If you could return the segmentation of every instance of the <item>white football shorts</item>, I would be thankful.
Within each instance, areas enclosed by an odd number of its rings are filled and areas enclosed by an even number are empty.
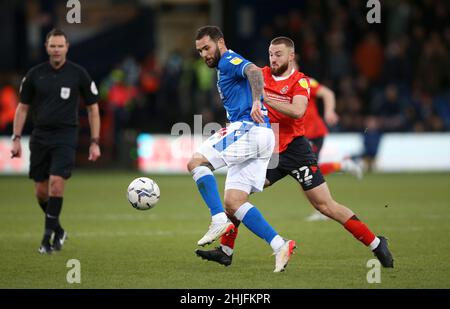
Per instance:
[[[275,139],[274,134],[271,128],[264,125],[260,126],[250,122],[242,121],[244,122],[235,122],[217,132],[205,141],[196,151],[208,159],[212,166],[216,169],[227,166],[228,170],[225,186],[225,190],[232,189],[237,189],[248,193],[255,192],[259,192],[263,190],[266,175],[266,171],[275,145]]]

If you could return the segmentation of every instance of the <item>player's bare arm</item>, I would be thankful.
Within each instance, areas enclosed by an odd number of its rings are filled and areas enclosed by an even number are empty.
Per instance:
[[[99,158],[101,154],[99,145],[100,129],[100,117],[99,108],[97,103],[87,106],[88,118],[90,126],[91,134],[91,143],[89,149],[89,161],[95,161]]]
[[[301,95],[297,95],[292,98],[292,103],[275,102],[266,96],[264,98],[264,103],[279,112],[296,119],[303,117],[307,107],[308,101],[308,97]]]
[[[336,103],[335,96],[333,91],[327,87],[323,85],[321,85],[317,92],[317,97],[319,97],[323,99],[324,107],[324,118],[327,124],[332,126],[336,124],[338,122],[339,118],[335,111]]]
[[[253,120],[258,123],[263,123],[264,119],[263,114],[261,110],[261,103],[260,99],[263,94],[264,85],[264,81],[262,73],[259,67],[253,64],[250,64],[245,68],[244,72],[248,80],[251,87],[252,91],[253,104],[251,114],[250,114]]]
[[[11,157],[13,158],[15,157],[20,158],[22,153],[20,139],[21,134],[26,120],[29,108],[29,105],[21,103],[19,103],[16,109],[14,120],[13,129],[13,142],[11,152]]]

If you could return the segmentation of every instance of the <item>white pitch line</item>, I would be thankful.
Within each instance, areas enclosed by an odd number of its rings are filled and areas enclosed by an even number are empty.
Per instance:
[[[145,237],[152,236],[150,237],[158,236],[165,237],[163,236],[186,235],[193,235],[197,234],[200,236],[202,235],[202,231],[182,231],[178,232],[168,231],[156,230],[154,231],[146,231],[142,232],[138,231],[117,231],[111,232],[107,231],[87,232],[69,232],[69,237],[91,238],[92,237],[128,237],[145,236]],[[26,232],[24,233],[0,233],[0,238],[35,238],[42,236],[38,233],[34,233]]]

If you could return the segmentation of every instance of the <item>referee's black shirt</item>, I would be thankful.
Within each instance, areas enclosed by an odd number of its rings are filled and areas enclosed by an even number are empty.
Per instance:
[[[64,135],[71,140],[76,134],[78,125],[79,99],[81,93],[87,105],[98,102],[98,91],[95,83],[84,68],[70,61],[66,60],[63,66],[58,69],[54,69],[49,62],[42,63],[30,69],[22,81],[20,89],[20,102],[24,104],[30,105],[30,112],[34,128],[32,135],[37,137],[41,136],[46,137],[52,136],[56,139],[64,139]]]

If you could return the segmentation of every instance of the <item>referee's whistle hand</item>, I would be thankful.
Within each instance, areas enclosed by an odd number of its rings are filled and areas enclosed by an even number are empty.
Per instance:
[[[21,147],[20,142],[13,142],[13,146],[11,150],[11,158],[20,158],[21,156]]]
[[[90,148],[89,149],[89,155],[88,160],[91,161],[95,162],[101,155],[100,149],[98,145],[96,144],[91,144]]]

